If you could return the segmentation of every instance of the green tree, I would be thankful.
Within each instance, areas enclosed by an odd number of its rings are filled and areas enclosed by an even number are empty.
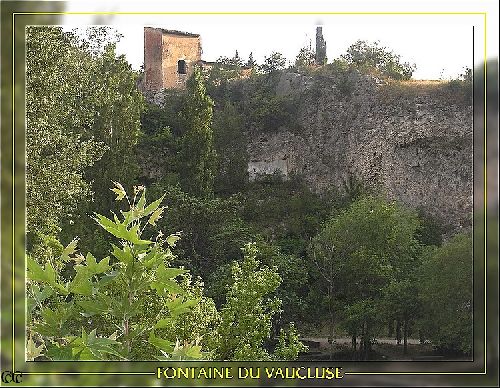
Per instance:
[[[293,326],[287,331],[281,332],[279,343],[275,357],[266,350],[264,346],[271,336],[272,322],[274,316],[280,312],[281,300],[271,295],[277,289],[281,281],[276,269],[265,266],[260,266],[260,262],[256,258],[258,251],[255,244],[248,244],[243,248],[244,256],[242,263],[233,262],[231,269],[232,277],[232,283],[228,291],[225,303],[221,311],[221,324],[219,328],[219,333],[221,340],[216,351],[217,359],[228,360],[269,360],[273,358],[289,359],[294,360],[300,352],[306,349],[299,341]]]
[[[218,163],[218,169],[215,181],[215,188],[217,193],[222,194],[233,194],[244,189],[247,179],[248,154],[246,148],[246,139],[243,126],[243,120],[233,103],[226,102],[219,111],[215,112],[213,125],[214,139],[214,143],[216,151],[219,156]]]
[[[87,76],[93,77],[91,85],[93,97],[84,101],[91,106],[95,113],[94,119],[90,131],[95,138],[107,145],[108,149],[101,159],[86,171],[86,180],[91,182],[94,194],[94,202],[91,208],[98,211],[105,211],[113,206],[113,198],[106,189],[112,181],[118,181],[130,187],[134,184],[138,173],[138,166],[135,157],[135,148],[138,141],[141,129],[141,114],[145,108],[144,99],[137,87],[138,73],[134,72],[124,56],[116,55],[116,43],[107,29],[102,27],[89,30],[90,36],[81,43],[82,48],[86,47],[87,42],[101,42],[98,54],[93,54],[93,67]]]
[[[210,274],[214,272],[219,266],[230,263],[235,259],[240,257],[242,246],[251,239],[254,235],[248,225],[243,222],[240,213],[241,204],[237,197],[223,198],[205,198],[191,196],[177,187],[168,186],[164,187],[161,183],[152,188],[156,194],[166,191],[166,199],[169,204],[170,211],[158,223],[163,230],[173,231],[182,230],[182,239],[178,245],[178,263],[186,266],[196,275],[202,276],[203,280],[207,281]]]
[[[261,65],[260,70],[267,74],[273,72],[284,69],[286,65],[286,59],[281,53],[277,52],[272,52],[269,57],[265,57],[264,61],[265,62]]]
[[[179,153],[181,149],[181,145],[182,121],[178,113],[185,104],[185,96],[182,94],[175,94],[171,93],[163,105],[148,104],[141,118],[142,130],[136,150],[139,159],[142,167],[139,177],[140,182],[150,185],[154,182],[162,182],[163,189],[168,185],[175,185],[179,184]]]
[[[335,322],[342,319],[342,306],[350,307],[354,305],[367,307],[367,312],[355,315],[367,318],[364,322],[360,322],[363,333],[363,350],[369,350],[369,341],[375,334],[376,326],[371,324],[368,312],[373,310],[373,306],[379,309],[383,289],[394,279],[404,279],[415,263],[418,247],[415,235],[419,222],[415,213],[404,208],[396,203],[372,196],[360,198],[343,211],[326,222],[325,226],[313,240],[310,249],[313,260],[322,279],[321,283],[327,292],[329,304],[329,314],[332,336]],[[356,327],[350,334],[354,337],[359,333]]]
[[[418,268],[407,278],[397,281],[394,280],[383,289],[383,303],[386,313],[390,320],[396,320],[398,327],[402,325],[404,354],[407,354],[407,341],[410,329],[421,315],[421,304],[419,296],[418,282],[414,275]],[[399,333],[397,333],[397,339],[400,340]]]
[[[310,43],[309,46],[302,47],[296,57],[295,62],[295,67],[298,69],[303,69],[314,65],[315,63],[316,56],[314,51],[311,47]]]
[[[230,92],[230,81],[235,80],[240,78],[242,70],[241,60],[238,55],[238,58],[219,57],[216,61],[209,69],[205,71],[206,86],[208,94],[212,97],[219,100],[224,100],[228,99],[228,95]]]
[[[438,248],[430,248],[424,258],[420,273],[419,284],[423,312],[421,321],[421,325],[425,335],[429,338],[436,347],[443,351],[452,352],[461,352],[468,355],[472,355],[472,239],[470,235],[461,234],[454,237]]]
[[[253,67],[257,65],[257,64],[253,57],[253,52],[250,52],[248,59],[245,65],[248,67]]]
[[[131,185],[136,174],[136,163],[134,159],[134,149],[139,133],[143,98],[136,86],[137,75],[122,56],[117,56],[115,50],[116,38],[108,27],[95,27],[88,29],[84,38],[78,32],[63,32],[61,28],[32,26],[27,29],[27,188],[28,230],[46,234],[56,234],[62,225],[67,235],[62,237],[69,240],[74,232],[85,237],[90,229],[85,213],[90,211],[90,201],[94,210],[101,211],[112,207],[112,197],[106,189],[113,178]],[[96,244],[103,236],[94,236]]]
[[[380,323],[381,318],[380,314],[380,310],[375,300],[369,298],[365,299],[361,299],[350,304],[345,307],[343,313],[343,318],[340,325],[351,335],[352,350],[357,351],[357,337],[360,336],[361,340],[359,350],[362,356],[366,358],[369,351],[374,330]]]
[[[235,54],[231,60],[232,64],[239,67],[243,66],[243,61],[239,55],[238,50],[237,51],[236,49]]]
[[[102,157],[108,147],[88,131],[93,124],[96,113],[91,104],[82,104],[83,98],[97,99],[92,84],[93,73],[91,57],[77,47],[76,39],[74,35],[63,32],[61,28],[31,26],[26,28],[26,183],[27,231],[29,235],[38,234],[55,234],[59,231],[61,219],[74,211],[78,203],[90,194],[90,185],[83,179],[84,171]]]
[[[216,154],[213,137],[212,126],[213,100],[207,95],[201,71],[199,68],[195,68],[194,73],[187,83],[187,93],[186,104],[181,114],[186,124],[186,132],[183,137],[182,142],[182,148],[180,156],[180,161],[182,168],[180,179],[183,189],[194,195],[207,197],[213,195],[213,191],[216,166]]]
[[[386,47],[382,47],[378,41],[374,42],[370,42],[359,40],[348,48],[346,53],[340,57],[363,72],[375,72],[375,75],[379,75],[398,80],[409,80],[416,68],[415,64],[411,64],[407,62],[402,62],[400,55],[395,54]]]

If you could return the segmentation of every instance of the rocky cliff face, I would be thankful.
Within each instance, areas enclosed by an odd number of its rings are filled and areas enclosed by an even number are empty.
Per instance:
[[[331,77],[309,77],[292,73],[283,73],[276,87],[277,95],[291,95],[297,98],[297,125],[264,131],[257,128],[250,129],[248,134],[249,176],[251,180],[260,173],[268,173],[277,169],[287,176],[294,173],[303,175],[310,187],[320,192],[333,187],[341,188],[350,177],[355,177],[366,185],[377,187],[391,199],[396,199],[414,208],[418,208],[442,221],[454,230],[470,226],[472,218],[472,134],[472,106],[462,91],[447,83],[431,82],[396,82],[387,84],[374,78],[353,73],[341,84]]]

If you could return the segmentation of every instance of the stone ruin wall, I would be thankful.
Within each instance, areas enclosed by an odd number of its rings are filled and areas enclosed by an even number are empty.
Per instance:
[[[202,49],[201,44],[201,40],[200,35],[166,30],[159,28],[144,27],[144,64],[145,68],[144,79],[144,90],[150,93],[166,89],[184,89],[187,80],[194,70],[194,65],[200,62]],[[186,64],[186,74],[180,74],[178,71],[178,60],[184,60]]]
[[[161,70],[162,64],[162,33],[160,29],[146,28],[144,30],[144,76],[143,85],[145,90],[158,90],[162,88],[163,79]]]
[[[180,36],[165,34],[163,36],[163,49],[162,54],[164,59],[162,64],[163,78],[163,88],[184,88],[187,80],[194,70],[194,65],[201,61],[201,44],[200,37],[188,36]],[[180,74],[177,72],[178,68],[177,60],[185,60],[187,69],[186,74]]]

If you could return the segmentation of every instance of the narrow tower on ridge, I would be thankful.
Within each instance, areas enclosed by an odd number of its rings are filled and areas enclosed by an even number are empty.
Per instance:
[[[315,61],[317,65],[324,65],[326,62],[326,42],[323,37],[322,31],[322,27],[318,26],[316,29],[316,54]]]

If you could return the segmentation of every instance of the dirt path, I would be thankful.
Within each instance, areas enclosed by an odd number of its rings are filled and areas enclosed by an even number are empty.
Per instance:
[[[407,340],[408,347],[405,354],[402,341],[398,346],[396,339],[384,337],[382,338],[377,338],[373,346],[371,355],[372,359],[400,361],[419,359],[423,357],[442,357],[434,355],[432,345],[428,343],[421,344],[419,340],[412,338]],[[304,360],[323,360],[330,359],[349,360],[358,360],[357,356],[352,352],[351,345],[351,338],[347,337],[334,338],[333,348],[328,342],[328,337],[304,337],[300,339],[310,348],[302,356]],[[358,338],[357,344],[359,349],[360,343],[360,339]]]
[[[320,344],[320,348],[325,348],[331,346],[328,342],[328,338],[324,337],[301,337],[302,340],[318,342]],[[335,343],[341,345],[351,345],[351,338],[347,337],[334,338]],[[388,344],[397,345],[397,341],[392,338],[376,338],[377,343],[381,343]],[[409,345],[417,345],[421,342],[417,339],[410,338],[407,340]],[[360,341],[358,337],[358,343]],[[401,341],[401,345],[404,343]]]

